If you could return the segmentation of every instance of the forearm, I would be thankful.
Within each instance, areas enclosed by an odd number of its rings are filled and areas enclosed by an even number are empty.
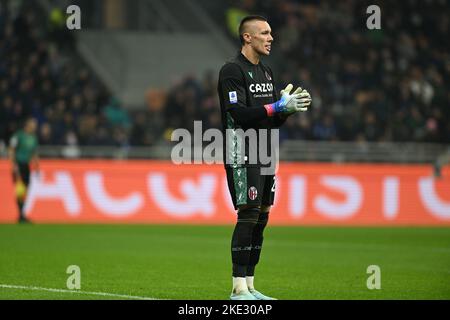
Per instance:
[[[9,151],[8,153],[9,159],[11,163],[14,174],[18,174],[19,173],[19,169],[16,162],[15,157],[15,149],[11,147],[10,149],[9,147]]]
[[[39,171],[39,157],[38,155],[34,155],[32,159],[33,167],[34,170]]]
[[[274,127],[280,127],[285,121],[288,115],[281,113],[278,106],[280,102],[278,101],[271,104],[267,104],[262,106],[250,107],[240,107],[229,111],[236,123],[242,126],[247,127],[255,126],[259,124],[262,120],[270,119]]]
[[[15,153],[15,148],[11,148],[13,147],[9,148],[8,155],[10,161],[13,166],[15,166],[16,161],[15,158],[16,158]]]
[[[269,116],[264,106],[258,106],[256,107],[240,107],[229,111],[232,117],[237,124],[246,127],[250,127],[258,125],[262,121],[268,118]]]
[[[283,125],[289,116],[291,114],[278,114],[273,117],[272,127],[277,128]]]

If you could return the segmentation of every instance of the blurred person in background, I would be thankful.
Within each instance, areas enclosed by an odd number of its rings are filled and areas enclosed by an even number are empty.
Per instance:
[[[24,128],[19,130],[14,133],[10,140],[9,157],[11,161],[13,169],[13,180],[16,186],[16,194],[19,211],[19,223],[29,222],[25,215],[24,208],[28,187],[30,183],[30,170],[32,165],[35,171],[39,172],[39,159],[37,151],[38,145],[38,140],[36,135],[37,125],[37,121],[33,118],[28,118],[25,122]]]

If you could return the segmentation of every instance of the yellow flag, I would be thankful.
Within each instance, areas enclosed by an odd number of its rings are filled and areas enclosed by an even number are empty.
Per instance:
[[[20,179],[16,182],[15,189],[16,195],[18,199],[22,201],[24,200],[26,195],[27,189],[24,183]]]

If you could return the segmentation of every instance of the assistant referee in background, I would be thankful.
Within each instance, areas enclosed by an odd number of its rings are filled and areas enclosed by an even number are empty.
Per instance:
[[[23,129],[16,131],[10,139],[9,156],[12,164],[13,172],[13,180],[15,184],[15,187],[17,202],[19,209],[19,223],[29,222],[24,213],[24,205],[28,188],[30,181],[30,173],[31,169],[39,172],[39,159],[37,151],[38,145],[38,140],[35,133],[37,128],[37,121],[33,118],[28,118],[25,122]]]

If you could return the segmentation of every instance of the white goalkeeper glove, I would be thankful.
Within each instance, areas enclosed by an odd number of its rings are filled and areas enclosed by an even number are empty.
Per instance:
[[[269,116],[271,116],[276,113],[288,114],[296,112],[300,108],[304,107],[301,97],[301,87],[297,88],[291,95],[290,92],[294,86],[292,84],[288,84],[285,89],[281,90],[281,99],[271,104],[263,105],[266,109]]]
[[[309,92],[305,89],[300,88],[302,87],[298,87],[294,92],[296,101],[295,102],[295,108],[285,112],[283,114],[287,115],[291,115],[296,112],[302,112],[307,111],[312,101]],[[284,89],[280,91],[280,94],[283,95],[287,93],[292,89],[292,85],[290,84]]]
[[[297,91],[299,90],[300,92],[297,106],[296,111],[300,111],[302,112],[307,111],[312,101],[311,96],[307,90],[300,87],[299,87],[295,90]]]

